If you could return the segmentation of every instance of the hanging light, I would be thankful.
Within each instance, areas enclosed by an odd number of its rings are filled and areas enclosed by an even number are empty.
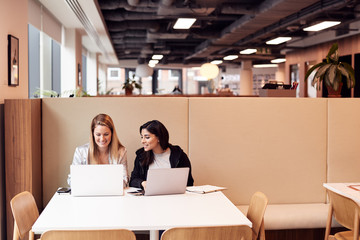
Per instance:
[[[217,65],[209,63],[204,63],[200,68],[200,74],[208,79],[212,79],[218,76],[219,72],[219,67]]]

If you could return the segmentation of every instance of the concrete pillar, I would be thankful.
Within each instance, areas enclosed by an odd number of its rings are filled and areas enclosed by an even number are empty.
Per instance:
[[[240,72],[240,84],[239,89],[240,87],[239,94],[242,95],[252,95],[253,93],[253,81],[252,66],[252,62],[250,61],[242,61]]]

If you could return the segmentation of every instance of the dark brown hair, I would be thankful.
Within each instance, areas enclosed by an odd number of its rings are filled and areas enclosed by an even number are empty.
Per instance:
[[[159,140],[159,143],[162,149],[165,150],[170,146],[169,139],[169,134],[167,129],[166,128],[160,121],[156,120],[152,120],[147,122],[141,126],[140,127],[140,134],[143,129],[145,129],[156,136]],[[147,151],[149,152],[144,152],[144,158],[142,162],[140,163],[144,166],[147,166],[151,164],[154,160],[154,156],[153,151]]]

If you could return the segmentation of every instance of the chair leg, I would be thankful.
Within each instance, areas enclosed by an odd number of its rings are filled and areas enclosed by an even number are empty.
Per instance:
[[[328,213],[327,221],[326,226],[326,228],[324,240],[329,240],[330,233],[332,220],[333,209],[331,203],[330,201],[330,203]]]
[[[353,238],[354,240],[358,240],[359,238],[359,214],[358,209],[355,210],[354,223],[354,236]]]
[[[34,240],[34,233],[31,229],[29,232],[29,240]]]
[[[262,220],[259,232],[259,240],[265,240],[265,230],[264,223],[264,219],[262,219]]]
[[[20,237],[17,225],[15,221],[14,220],[14,225],[13,236],[13,240],[19,240]]]

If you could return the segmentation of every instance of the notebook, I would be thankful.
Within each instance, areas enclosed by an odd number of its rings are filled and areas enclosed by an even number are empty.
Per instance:
[[[177,194],[181,194],[185,193],[186,189],[189,171],[189,168],[164,168],[160,169],[149,169],[148,171],[146,183],[146,189],[144,195],[147,196],[158,195]]]
[[[123,195],[123,165],[107,165],[102,164],[98,165],[70,165],[71,183],[71,196],[108,196]]]

